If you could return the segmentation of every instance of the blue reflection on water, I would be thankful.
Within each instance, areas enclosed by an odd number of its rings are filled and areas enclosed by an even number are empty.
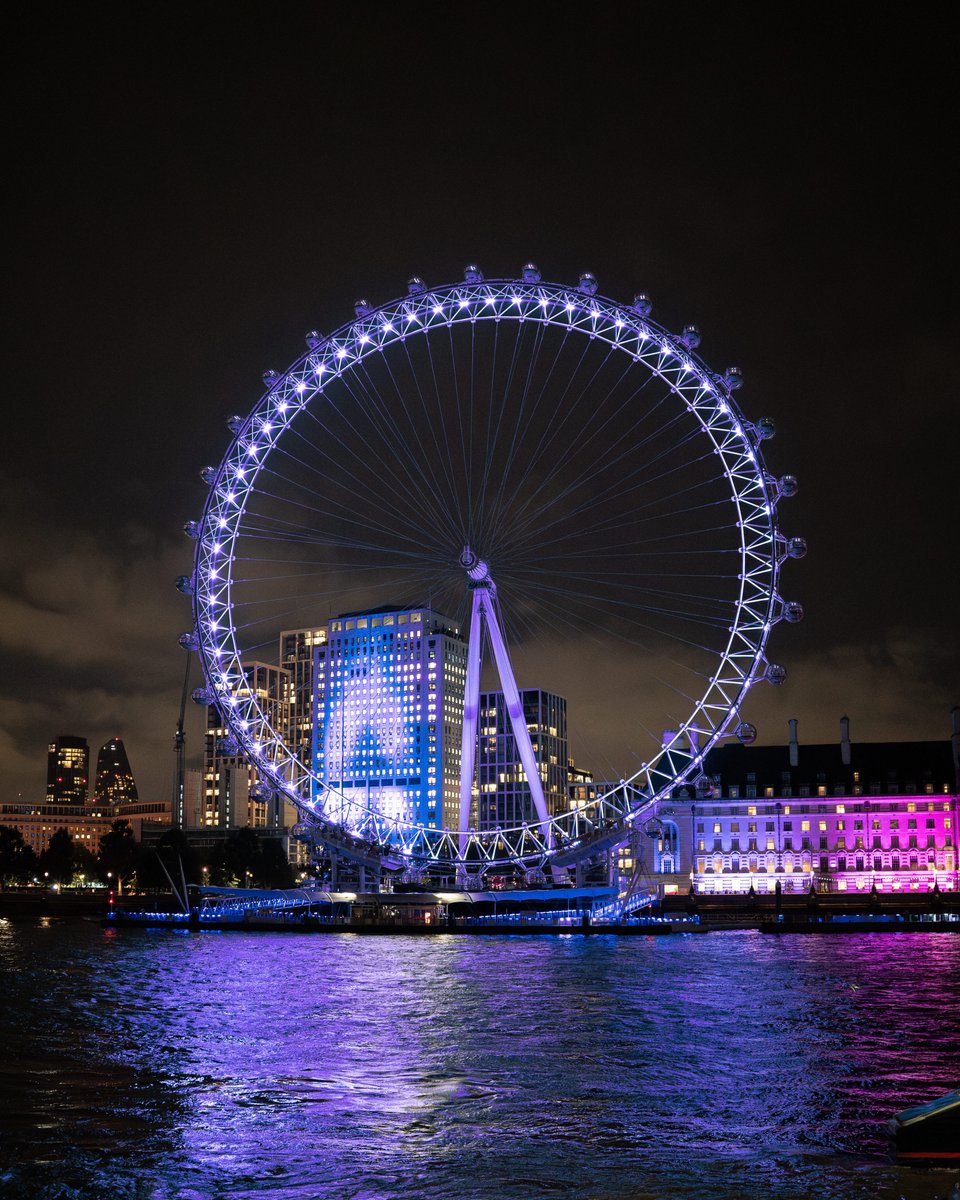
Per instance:
[[[389,1197],[710,1197],[929,1197],[949,1191],[951,1175],[898,1169],[887,1162],[882,1124],[893,1112],[957,1086],[960,1069],[960,937],[930,934],[774,938],[748,932],[691,937],[376,938],[351,935],[124,933],[77,925],[28,926],[0,922],[3,1029],[0,1093],[5,1193],[14,1196],[277,1197],[289,1200]]]

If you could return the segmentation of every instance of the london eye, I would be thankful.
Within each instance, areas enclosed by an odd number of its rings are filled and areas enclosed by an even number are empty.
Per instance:
[[[556,870],[624,841],[676,788],[701,781],[705,754],[724,737],[751,738],[740,709],[754,684],[783,682],[785,670],[766,656],[772,627],[801,619],[801,606],[780,596],[780,567],[805,553],[805,542],[779,531],[778,506],[797,491],[795,478],[770,474],[761,451],[774,423],[745,417],[734,395],[742,380],[736,368],[717,373],[700,357],[695,326],[674,335],[655,321],[645,294],[624,305],[603,297],[589,273],[572,286],[548,282],[528,263],[518,279],[488,279],[472,265],[462,281],[433,287],[411,278],[404,296],[381,305],[357,301],[353,318],[332,334],[308,333],[305,352],[284,371],[264,373],[264,390],[248,415],[229,418],[230,442],[220,463],[201,472],[208,489],[201,517],[185,527],[196,543],[193,573],[180,586],[192,596],[194,625],[180,643],[198,651],[205,682],[194,698],[217,707],[228,730],[225,747],[254,766],[260,783],[296,805],[302,833],[344,855],[398,869],[411,862],[470,872],[507,864]],[[280,630],[364,622],[363,658],[331,664],[329,693],[351,686],[390,721],[390,745],[371,742],[348,785],[319,738],[306,750],[248,684],[247,664],[274,655]],[[533,686],[561,687],[570,697],[571,742],[605,784],[576,804],[550,802],[520,693]],[[483,818],[484,782],[477,762],[487,730],[481,700],[494,687],[500,692],[531,803],[523,814]],[[398,780],[408,739],[394,700],[398,678],[416,702],[417,721],[456,742],[457,779],[422,779],[422,806],[380,786],[387,771]],[[418,609],[440,615],[464,649],[437,710],[429,676],[400,658],[413,627],[368,627],[365,614]]]

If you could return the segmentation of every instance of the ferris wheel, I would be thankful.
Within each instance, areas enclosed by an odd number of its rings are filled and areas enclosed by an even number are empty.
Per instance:
[[[696,353],[701,338],[693,325],[675,336],[654,321],[645,294],[624,305],[602,297],[590,273],[573,286],[545,282],[529,263],[517,279],[489,279],[470,265],[463,281],[431,287],[414,277],[401,298],[376,307],[358,300],[354,318],[331,335],[306,334],[307,351],[284,371],[264,373],[265,390],[248,416],[228,419],[232,439],[220,464],[201,471],[209,490],[201,517],[184,528],[196,542],[194,572],[178,582],[192,597],[195,624],[180,643],[199,652],[205,683],[193,698],[217,707],[229,732],[223,746],[255,766],[260,786],[292,801],[301,816],[301,831],[346,856],[395,868],[415,862],[473,871],[503,864],[561,868],[619,843],[679,786],[699,780],[705,754],[724,737],[753,738],[739,710],[756,682],[782,683],[786,672],[765,655],[773,625],[802,619],[802,607],[779,594],[780,566],[806,553],[805,541],[778,531],[777,506],[798,489],[793,476],[773,477],[764,464],[760,445],[775,433],[771,420],[748,421],[734,399],[740,372],[714,373]],[[431,810],[383,803],[372,749],[348,787],[325,768],[316,743],[306,752],[249,680],[249,663],[273,659],[281,630],[339,627],[351,614],[419,607],[443,615],[465,649],[446,712],[427,714],[427,678],[411,674],[406,684],[421,723],[435,719],[457,743],[458,777]],[[522,694],[533,687],[569,694],[570,745],[578,728],[596,781],[575,804],[546,795],[543,731],[526,719]],[[477,768],[491,730],[480,703],[494,691],[504,698],[507,726],[532,802],[522,821],[478,820],[478,799],[499,780]],[[338,673],[363,672],[363,692],[385,708],[389,683],[377,683],[355,662]],[[376,653],[400,659],[381,629]]]

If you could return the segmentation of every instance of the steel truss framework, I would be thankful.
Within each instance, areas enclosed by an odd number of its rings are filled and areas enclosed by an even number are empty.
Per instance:
[[[199,651],[206,682],[203,698],[218,705],[238,749],[256,768],[260,778],[292,801],[301,815],[300,831],[356,860],[395,867],[411,861],[477,871],[494,864],[561,865],[623,841],[635,820],[682,783],[697,776],[708,749],[733,729],[747,691],[758,679],[782,680],[783,670],[767,662],[764,649],[771,627],[782,618],[796,619],[777,592],[782,561],[806,551],[802,539],[788,539],[779,534],[774,516],[780,495],[793,494],[793,479],[776,480],[766,472],[759,446],[771,429],[745,420],[730,392],[740,383],[736,373],[716,374],[692,350],[698,338],[671,334],[646,315],[649,305],[624,306],[597,295],[590,276],[578,288],[543,282],[526,269],[523,280],[478,280],[426,289],[414,280],[407,296],[360,315],[328,337],[308,336],[308,351],[283,373],[266,373],[267,389],[247,418],[230,424],[235,435],[218,469],[205,476],[210,488],[201,519],[185,527],[197,543],[192,590],[196,629],[180,642]],[[662,380],[695,420],[712,447],[729,490],[739,542],[739,586],[736,613],[714,675],[670,745],[664,747],[619,786],[587,805],[534,823],[492,831],[434,829],[389,818],[337,793],[336,809],[353,817],[336,823],[324,815],[324,781],[299,759],[246,686],[232,610],[232,566],[243,514],[270,454],[300,410],[320,401],[328,383],[403,341],[462,322],[536,322],[603,342]]]

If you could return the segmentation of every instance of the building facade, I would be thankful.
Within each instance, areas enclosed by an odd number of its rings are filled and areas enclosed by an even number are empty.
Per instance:
[[[477,829],[486,831],[537,823],[538,819],[526,774],[522,765],[502,692],[481,692],[479,702],[477,772]],[[534,688],[519,690],[525,722],[530,733],[532,747],[539,770],[548,814],[554,816],[570,807],[566,700],[557,694]],[[585,772],[580,772],[586,788]]]
[[[838,742],[800,746],[795,721],[790,721],[790,742],[779,746],[745,746],[735,743],[714,748],[705,760],[701,777],[645,812],[609,858],[610,879],[623,891],[635,888],[667,894],[690,889],[706,895],[823,892],[849,893],[960,891],[957,827],[960,814],[960,710],[954,710],[952,738],[943,741],[852,743],[849,720],[842,718]],[[620,784],[576,779],[568,785],[570,807],[582,806]]]
[[[702,892],[773,891],[779,881],[782,890],[877,891],[957,889],[958,753],[960,749],[960,730],[947,742],[853,743],[848,718],[842,718],[838,743],[802,746],[793,720],[789,744],[772,747],[729,745],[714,749],[705,762],[706,789],[689,807],[694,883]]]
[[[0,804],[0,824],[19,830],[25,842],[39,855],[47,849],[51,837],[59,829],[66,829],[76,843],[85,847],[95,855],[99,852],[99,839],[111,829],[113,822],[119,819],[126,820],[130,825],[137,841],[141,840],[144,825],[165,829],[169,828],[172,818],[172,806],[170,801],[138,801],[134,803],[114,804],[57,805],[51,804]]]
[[[322,697],[316,694],[315,649],[327,646],[328,632],[326,626],[284,631],[280,634],[279,666],[289,674],[289,745],[305,768],[309,770],[312,758],[314,735],[314,716]]]
[[[59,735],[48,747],[46,804],[81,805],[87,801],[89,781],[89,747],[87,739],[66,735]]]
[[[280,829],[291,827],[296,822],[295,809],[271,788],[261,787],[256,772],[241,755],[226,753],[224,744],[229,738],[229,731],[216,704],[207,707],[203,788],[198,818],[199,827],[232,828],[246,827]],[[242,665],[245,681],[244,695],[254,695],[273,727],[283,736],[289,736],[291,717],[291,692],[289,672],[273,664],[250,662]]]
[[[365,612],[343,614],[330,622],[327,643],[315,643],[313,751],[315,769],[329,790],[315,797],[333,819],[348,827],[356,825],[365,808],[431,828],[457,828],[459,820],[459,779],[467,648],[456,622],[430,609],[386,607]]]

